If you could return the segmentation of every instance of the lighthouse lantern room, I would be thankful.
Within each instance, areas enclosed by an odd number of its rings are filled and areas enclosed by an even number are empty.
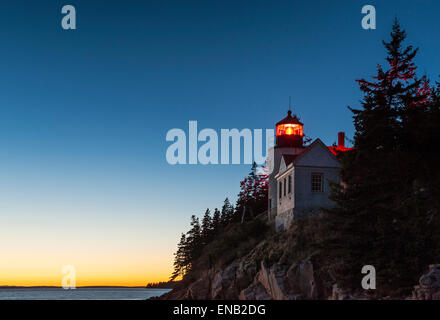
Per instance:
[[[280,148],[289,147],[295,147],[299,148],[303,147],[303,125],[296,116],[297,115],[292,116],[292,113],[289,109],[287,117],[282,120],[276,124],[276,147]]]

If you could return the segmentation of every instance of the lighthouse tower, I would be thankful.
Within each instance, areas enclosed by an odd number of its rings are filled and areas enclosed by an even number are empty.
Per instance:
[[[297,115],[292,116],[292,113],[289,109],[287,116],[276,124],[276,133],[275,146],[269,149],[269,154],[267,160],[267,165],[271,172],[269,176],[269,203],[268,207],[269,216],[276,215],[277,203],[277,181],[275,177],[279,171],[280,163],[282,156],[288,156],[293,157],[304,151],[303,140],[303,125],[296,116]]]
[[[274,147],[270,148],[267,160],[267,166],[269,170],[269,192],[268,219],[274,221],[275,229],[279,231],[286,230],[295,220],[322,213],[322,208],[328,208],[334,206],[334,202],[329,197],[331,192],[330,183],[341,183],[340,175],[341,165],[339,156],[343,153],[353,150],[353,148],[346,148],[344,142],[344,133],[338,133],[338,145],[327,146],[318,138],[311,143],[304,147],[303,123],[289,111],[287,117],[276,123],[276,137]]]

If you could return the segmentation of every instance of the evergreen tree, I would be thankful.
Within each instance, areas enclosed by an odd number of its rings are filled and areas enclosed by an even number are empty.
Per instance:
[[[199,220],[195,215],[191,215],[191,229],[187,232],[186,237],[186,253],[187,269],[191,268],[193,262],[200,256],[202,245],[201,229],[200,225]]]
[[[263,169],[260,173],[257,172],[258,168],[255,161],[252,166],[251,171],[247,177],[240,182],[240,190],[236,205],[236,221],[241,220],[243,222],[244,219],[248,217],[250,218],[263,212],[267,209],[268,193],[268,176]]]
[[[262,212],[267,209],[268,203],[269,178],[268,170],[267,167],[261,167],[258,176],[255,186],[255,205],[257,213],[258,214]]]
[[[212,223],[212,230],[213,234],[215,234],[219,232],[221,225],[221,221],[220,212],[216,207],[213,214]]]
[[[182,276],[182,278],[185,274],[187,262],[186,259],[186,238],[185,234],[182,233],[181,238],[179,242],[177,251],[174,255],[174,271],[170,279],[170,281],[174,281],[177,277]]]
[[[335,201],[336,207],[327,211],[327,217],[323,223],[323,245],[326,250],[329,271],[341,285],[351,289],[358,289],[362,277],[361,270],[364,265],[373,265],[377,272],[378,291],[383,293],[396,288],[409,288],[417,281],[416,276],[422,272],[435,252],[424,247],[432,242],[430,227],[427,223],[427,211],[417,210],[417,200],[414,196],[413,187],[418,175],[414,156],[420,151],[414,142],[415,132],[425,118],[430,91],[423,80],[417,78],[413,59],[418,51],[410,46],[403,46],[406,34],[395,21],[389,42],[383,42],[387,52],[387,71],[378,65],[377,74],[371,82],[364,79],[358,81],[364,96],[361,110],[351,109],[354,115],[355,134],[354,139],[354,150],[343,154],[341,177],[343,185],[331,184],[332,192],[331,199]],[[417,140],[426,138],[426,131],[421,130]],[[412,128],[411,124],[419,123]]]
[[[206,209],[204,216],[202,220],[202,227],[201,225],[202,230],[201,232],[202,240],[203,244],[206,244],[211,240],[212,236],[212,221],[209,209]]]
[[[232,220],[234,212],[234,208],[231,204],[228,198],[227,197],[224,201],[224,203],[221,210],[221,216],[220,221],[221,219],[221,225],[224,226],[228,225]]]

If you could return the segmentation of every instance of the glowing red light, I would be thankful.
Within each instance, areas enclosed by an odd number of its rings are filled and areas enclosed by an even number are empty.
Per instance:
[[[303,136],[303,126],[299,124],[281,124],[276,127],[276,136],[287,135],[294,135]]]

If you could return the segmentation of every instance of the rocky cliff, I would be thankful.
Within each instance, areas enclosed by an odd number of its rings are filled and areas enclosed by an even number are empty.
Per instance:
[[[225,262],[224,257],[227,253],[217,252],[218,256],[212,256],[212,247],[220,246],[215,243],[205,251],[211,252],[203,255],[190,273],[170,292],[159,298],[176,300],[187,299],[194,299],[273,300],[329,299],[334,300],[359,299],[375,299],[374,292],[348,292],[339,288],[337,284],[332,282],[328,276],[322,273],[320,266],[324,262],[315,255],[312,249],[307,247],[298,236],[299,230],[295,226],[288,231],[281,233],[268,232],[258,241],[249,240],[252,246],[246,246],[243,251],[243,243],[239,244],[233,249],[243,252],[230,261]],[[431,265],[428,273],[421,277],[418,285],[414,287],[412,297],[401,297],[401,299],[440,299],[440,265]],[[308,231],[303,229],[302,234]]]
[[[248,242],[254,244],[250,247],[246,246],[245,254],[241,254],[230,262],[221,264],[206,262],[221,260],[221,257],[208,254],[203,255],[194,269],[174,290],[160,298],[165,299],[230,299],[253,300],[266,300],[271,299],[284,300],[307,299],[325,299],[332,295],[332,288],[326,285],[315,270],[313,254],[305,249],[300,252],[295,249],[298,244],[298,239],[292,235],[298,230],[293,229],[280,234],[278,234],[270,230],[265,232],[263,238],[256,241],[249,238]],[[240,243],[234,250],[240,250]],[[214,243],[212,247],[219,246]]]
[[[235,261],[222,270],[209,269],[199,274],[199,277],[187,285],[183,285],[162,297],[165,299],[229,299],[252,300],[268,300],[272,299],[281,300],[312,299],[325,298],[327,294],[314,273],[312,261],[308,259],[289,265],[275,263],[269,266],[266,262],[261,261],[258,268],[255,264],[251,254],[243,258]]]

